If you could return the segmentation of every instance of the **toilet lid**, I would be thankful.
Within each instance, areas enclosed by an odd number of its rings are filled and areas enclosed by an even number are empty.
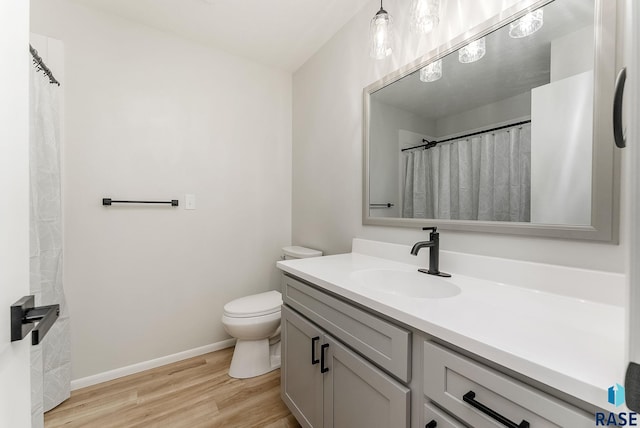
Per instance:
[[[299,246],[287,246],[282,249],[284,255],[287,256],[299,259],[315,257],[318,257],[323,255],[322,251],[317,250]]]
[[[226,316],[240,318],[261,316],[279,312],[283,303],[281,293],[277,291],[270,291],[261,293],[236,299],[224,305],[224,313]]]

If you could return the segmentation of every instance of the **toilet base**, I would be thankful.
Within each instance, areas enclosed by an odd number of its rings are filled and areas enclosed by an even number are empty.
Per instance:
[[[229,371],[229,376],[235,378],[250,378],[264,374],[274,370],[280,367],[281,359],[280,353],[281,341],[270,344],[270,338],[258,340],[237,340]]]

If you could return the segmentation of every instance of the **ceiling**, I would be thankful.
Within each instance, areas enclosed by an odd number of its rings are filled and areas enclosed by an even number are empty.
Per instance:
[[[583,0],[563,0],[554,2],[544,7],[544,25],[539,31],[528,37],[521,39],[511,39],[508,34],[508,25],[486,36],[486,54],[481,60],[468,64],[460,64],[457,51],[443,59],[443,77],[436,82],[424,83],[420,81],[418,71],[387,86],[372,94],[372,99],[430,119],[438,119],[463,112],[526,92],[538,86],[548,83],[550,76],[550,57],[551,41],[593,24],[594,17],[592,4]]]
[[[162,30],[271,66],[288,71],[295,71],[359,11],[369,0],[278,0],[274,1],[254,0],[75,0],[80,3]]]

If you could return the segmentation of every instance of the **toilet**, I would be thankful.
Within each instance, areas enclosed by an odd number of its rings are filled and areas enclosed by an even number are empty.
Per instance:
[[[280,292],[274,290],[235,299],[225,304],[222,319],[222,323],[227,333],[236,339],[236,344],[228,376],[235,378],[248,378],[264,374],[280,367],[280,325],[282,297]],[[322,251],[296,246],[290,246],[282,248],[284,260],[307,258],[322,256]]]

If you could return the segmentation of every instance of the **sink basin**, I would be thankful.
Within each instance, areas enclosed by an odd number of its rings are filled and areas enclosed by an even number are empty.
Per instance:
[[[373,269],[358,271],[351,274],[352,279],[356,280],[362,287],[386,294],[406,297],[428,299],[435,299],[452,297],[457,295],[461,292],[460,288],[449,280],[434,276],[414,271],[386,269]]]

